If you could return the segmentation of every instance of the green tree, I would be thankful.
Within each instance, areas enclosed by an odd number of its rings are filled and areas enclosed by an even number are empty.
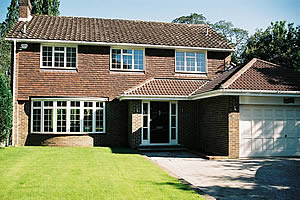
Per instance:
[[[13,108],[12,103],[12,96],[10,91],[8,87],[7,86],[7,82],[4,75],[0,73],[0,142],[2,142],[9,137],[12,125],[12,112]]]
[[[188,16],[182,16],[177,18],[173,20],[172,19],[172,23],[177,23],[194,24],[207,24],[208,22],[207,23],[207,18],[201,14],[196,13],[192,13]]]
[[[300,72],[300,27],[299,25],[295,27],[293,23],[288,24],[284,21],[276,21],[264,30],[258,30],[254,35],[250,37],[246,46],[244,53],[242,54],[243,62],[246,63],[253,58],[258,58],[281,65],[285,66],[290,67]]]
[[[237,63],[241,63],[241,54],[244,52],[247,41],[249,37],[248,35],[248,31],[245,30],[240,28],[234,27],[234,25],[230,22],[228,22],[224,20],[220,20],[220,21],[210,25],[215,31],[227,39],[230,43],[234,45],[236,50],[233,54],[232,57],[232,62]]]
[[[6,79],[9,83],[10,80],[11,70],[11,45],[8,41],[4,41],[6,36],[9,31],[18,20],[19,13],[18,4],[18,0],[11,0],[10,6],[8,7],[8,11],[6,17],[6,19],[1,23],[0,24],[0,73],[2,73],[6,75]],[[48,15],[52,15],[56,16],[59,15],[59,9],[60,1],[58,0],[31,0],[32,8],[32,14]]]
[[[226,20],[221,20],[215,23],[210,23],[207,19],[203,14],[192,13],[188,16],[182,16],[177,18],[172,21],[174,23],[198,24],[204,24],[208,25],[213,29],[219,34],[221,35],[236,47],[236,51],[233,53],[232,57],[232,61],[236,63],[240,63],[241,61],[241,55],[245,48],[248,38],[248,31],[245,30],[240,28],[234,27],[234,25],[230,22],[224,21]]]

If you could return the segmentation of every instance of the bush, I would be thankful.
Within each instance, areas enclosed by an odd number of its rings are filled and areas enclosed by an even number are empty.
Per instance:
[[[0,74],[0,143],[5,141],[9,136],[11,131],[12,125],[12,114],[13,110],[12,97],[11,93],[7,85],[7,83],[4,75],[2,74]]]

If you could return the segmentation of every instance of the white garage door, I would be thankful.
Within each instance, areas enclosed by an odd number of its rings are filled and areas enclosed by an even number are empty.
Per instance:
[[[269,106],[263,105],[259,106],[255,105],[240,105],[240,157],[270,156],[291,156],[300,155],[300,106]]]

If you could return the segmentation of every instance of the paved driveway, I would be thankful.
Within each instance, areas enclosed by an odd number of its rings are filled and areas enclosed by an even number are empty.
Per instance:
[[[198,188],[205,193],[217,199],[300,199],[300,158],[276,158],[254,159],[226,160],[205,160],[186,152],[150,152],[145,154],[160,166],[179,178],[181,178]]]

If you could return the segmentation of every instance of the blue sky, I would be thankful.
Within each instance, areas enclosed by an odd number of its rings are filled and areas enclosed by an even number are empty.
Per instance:
[[[214,22],[221,20],[231,21],[236,27],[242,28],[248,30],[251,34],[254,33],[257,28],[265,28],[269,25],[271,21],[284,20],[300,25],[300,0],[216,0],[191,0],[187,1],[179,0],[153,0],[149,1],[135,0],[83,0],[61,0],[60,9],[60,15],[65,16],[80,16],[89,17],[112,18],[137,20],[154,21],[170,22],[175,18],[184,15],[188,15],[193,12],[200,13],[207,17],[209,21]],[[0,21],[4,20],[6,15],[7,9],[10,3],[10,0],[0,0]]]

